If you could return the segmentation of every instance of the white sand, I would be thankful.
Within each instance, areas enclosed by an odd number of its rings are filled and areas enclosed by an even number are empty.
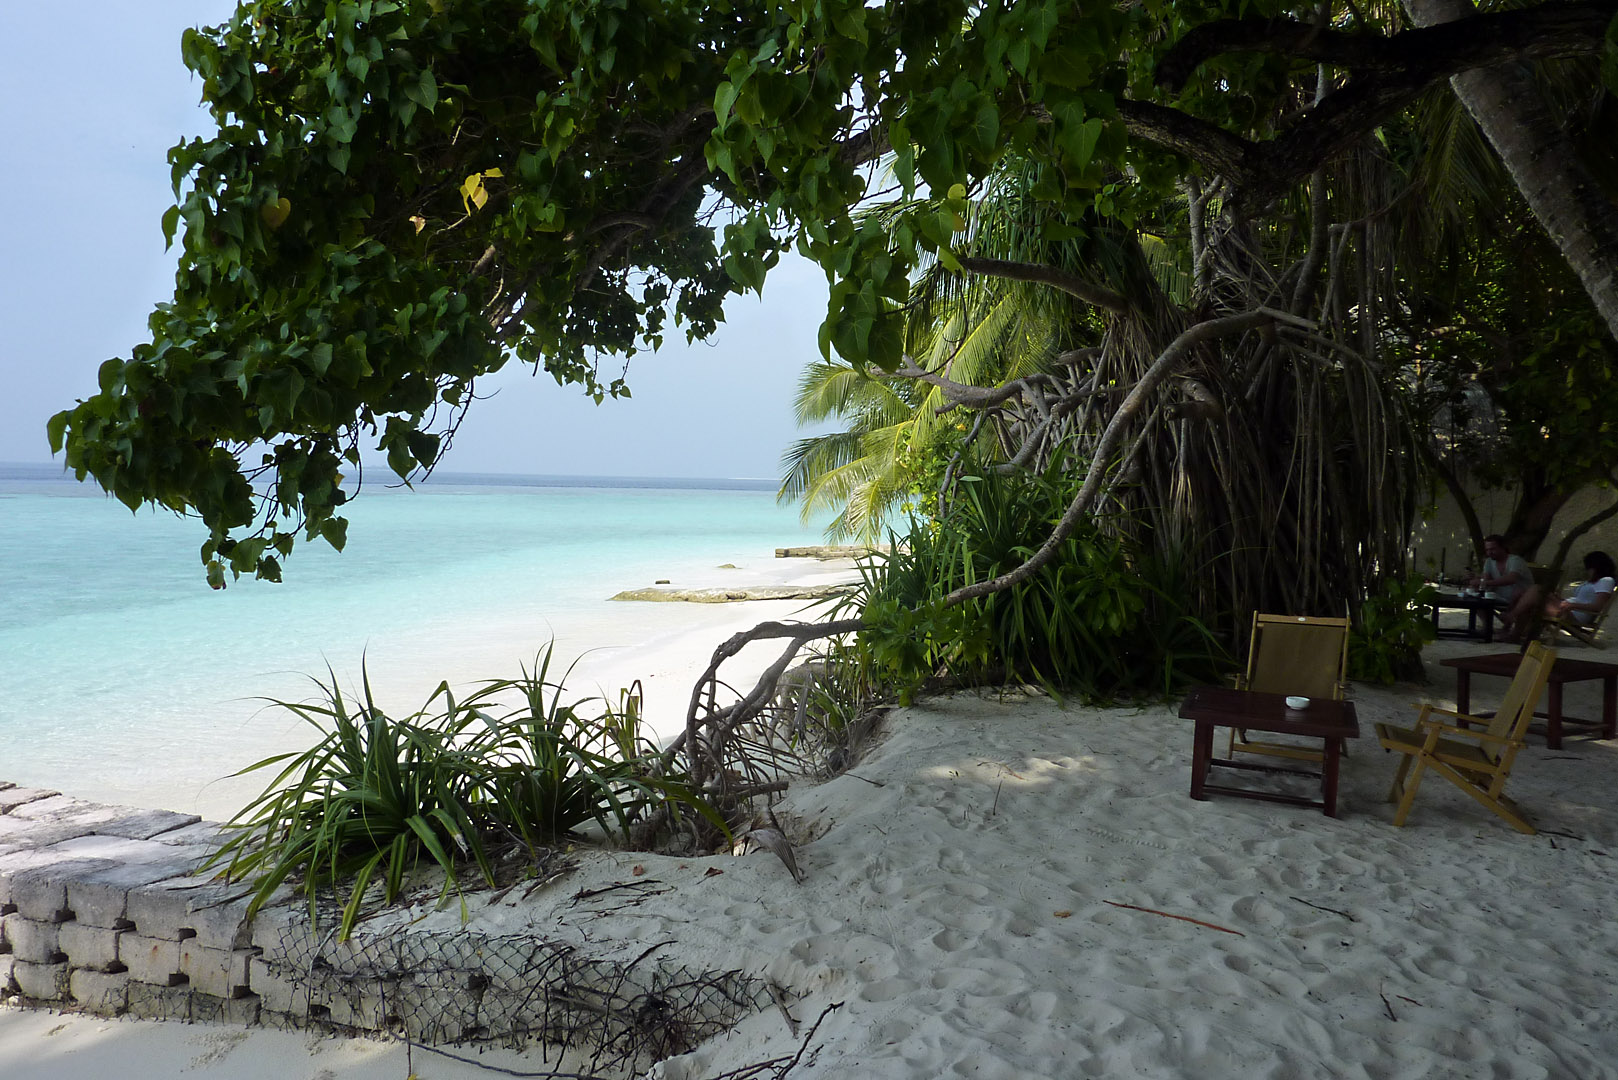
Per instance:
[[[794,788],[780,809],[808,878],[798,886],[771,854],[680,859],[624,853],[600,855],[525,905],[472,899],[479,929],[529,928],[627,958],[655,940],[679,939],[658,955],[696,966],[757,970],[803,996],[790,1010],[804,1028],[834,1002],[811,1051],[791,1077],[1172,1077],[1618,1077],[1618,935],[1609,913],[1618,888],[1617,745],[1575,736],[1553,753],[1537,741],[1519,760],[1509,789],[1544,831],[1522,837],[1437,777],[1425,781],[1408,827],[1395,830],[1384,795],[1397,760],[1376,747],[1370,723],[1411,717],[1412,691],[1355,687],[1364,737],[1345,761],[1339,820],[1306,809],[1218,797],[1200,804],[1187,798],[1191,730],[1171,706],[1137,710],[1066,709],[1046,700],[959,696],[894,713],[884,737],[847,776]],[[99,1078],[90,1051],[108,1043],[146,1070],[124,1076],[252,1077],[245,1064],[276,1058],[280,1077],[318,1076],[336,1058],[305,1053],[296,1037],[251,1033],[212,1062],[198,1061],[208,1029],[71,1019],[47,1062],[37,1017],[0,1013],[0,1077]],[[694,1080],[795,1051],[799,1042],[773,1009],[656,1072],[666,1080]],[[568,902],[580,889],[636,880],[662,890],[633,907]],[[1582,683],[1567,693],[1569,715],[1596,715],[1600,698]],[[1453,701],[1453,679],[1435,665],[1431,699]],[[1484,708],[1504,680],[1477,680],[1473,702]],[[458,1075],[416,1059],[422,1078]],[[1481,647],[1443,644],[1429,658]]]
[[[401,1044],[288,1032],[75,1016],[0,1007],[0,1077],[4,1080],[382,1080],[488,1080],[499,1075],[480,1064],[530,1073],[548,1068],[576,1070],[581,1062],[561,1061],[555,1049],[543,1063],[539,1054],[521,1055],[499,1050],[444,1048],[477,1064],[463,1063],[419,1048],[409,1051]]]

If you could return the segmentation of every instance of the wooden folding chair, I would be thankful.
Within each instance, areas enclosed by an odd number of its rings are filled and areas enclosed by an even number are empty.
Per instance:
[[[1595,648],[1605,648],[1605,643],[1599,639],[1606,618],[1614,606],[1613,593],[1607,593],[1602,607],[1594,615],[1590,623],[1581,623],[1567,614],[1545,622],[1545,628],[1557,635],[1563,635],[1580,644]]]
[[[1349,625],[1348,618],[1312,617],[1254,613],[1246,672],[1236,678],[1236,689],[1339,700],[1345,696]],[[1324,758],[1321,750],[1299,745],[1250,739],[1243,729],[1231,729],[1229,753],[1242,752],[1318,762]]]
[[[1404,825],[1424,773],[1429,768],[1453,783],[1519,831],[1531,835],[1537,832],[1517,805],[1502,793],[1517,753],[1524,748],[1526,735],[1556,658],[1556,652],[1537,642],[1529,643],[1500,708],[1490,720],[1424,704],[1413,729],[1378,722],[1375,731],[1383,748],[1403,755],[1388,800],[1398,803],[1393,824]],[[1455,717],[1461,724],[1444,723],[1433,717],[1440,715]],[[1484,726],[1482,731],[1463,726],[1470,723]]]

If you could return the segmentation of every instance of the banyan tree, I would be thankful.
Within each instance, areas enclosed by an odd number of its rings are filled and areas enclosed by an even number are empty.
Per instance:
[[[401,476],[439,462],[483,375],[519,360],[603,399],[623,390],[612,365],[675,334],[712,335],[727,295],[759,288],[784,249],[794,248],[824,268],[832,287],[822,347],[858,367],[938,382],[948,377],[905,349],[913,309],[965,290],[1040,289],[1066,312],[1050,367],[1004,387],[940,388],[969,410],[994,413],[978,430],[1019,466],[1074,471],[1074,499],[1056,534],[1105,512],[1162,544],[1192,538],[1211,558],[1203,586],[1209,608],[1335,609],[1398,559],[1413,502],[1412,463],[1387,360],[1410,252],[1431,190],[1416,165],[1424,149],[1410,110],[1454,79],[1527,197],[1610,326],[1617,326],[1614,207],[1585,159],[1526,110],[1534,65],[1586,64],[1594,79],[1618,0],[1475,9],[1464,0],[1410,0],[1416,19],[1392,3],[1009,0],[869,4],[859,0],[259,0],[183,43],[220,130],[174,149],[177,203],[163,223],[180,247],[175,296],[150,316],[150,339],[102,367],[98,392],[52,420],[50,437],[71,468],[125,500],[198,515],[210,582],[245,572],[276,579],[300,535],[340,546],[361,448],[378,447]],[[1480,92],[1498,66],[1529,84],[1505,104]],[[1002,587],[1006,577],[973,585],[952,599]]]

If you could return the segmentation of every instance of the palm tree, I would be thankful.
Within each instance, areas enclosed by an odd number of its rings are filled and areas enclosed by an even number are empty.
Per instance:
[[[1005,439],[970,439],[974,422],[950,403],[941,388],[912,378],[858,369],[846,362],[821,360],[811,365],[801,377],[794,409],[799,426],[840,418],[848,423],[842,430],[797,441],[783,456],[784,477],[777,498],[801,503],[804,521],[830,509],[836,512],[825,532],[829,540],[871,542],[881,539],[896,510],[908,504],[923,514],[931,513],[944,477],[968,462],[979,468],[1005,460]],[[1060,356],[1072,329],[1074,313],[1042,287],[999,279],[953,275],[935,261],[917,279],[906,327],[907,354],[916,366],[962,386],[990,387],[1045,371]],[[969,232],[983,238],[1011,231],[1006,205],[1019,194],[1019,178],[1009,174],[970,212]],[[900,204],[882,211],[894,215],[906,207]]]
[[[841,417],[848,425],[842,430],[797,441],[783,457],[785,475],[777,497],[801,503],[804,521],[831,508],[837,511],[826,530],[828,539],[873,542],[881,538],[895,511],[910,501],[924,514],[931,511],[932,491],[950,456],[960,450],[970,423],[951,407],[939,388],[911,378],[859,370],[844,362],[821,360],[811,365],[801,377],[794,410],[800,426]],[[917,363],[965,386],[990,386],[1033,373],[1052,351],[1050,326],[1019,307],[1020,295],[1008,294],[993,298],[974,297],[957,300],[939,323],[916,326]],[[993,457],[993,444],[987,441],[973,452]]]
[[[821,360],[811,365],[802,375],[794,409],[800,426],[838,417],[849,421],[846,429],[797,441],[783,456],[785,475],[777,499],[800,502],[804,522],[830,508],[838,510],[826,528],[827,540],[872,542],[879,538],[889,511],[911,489],[907,454],[916,433],[918,387],[909,380],[877,379],[842,362]]]

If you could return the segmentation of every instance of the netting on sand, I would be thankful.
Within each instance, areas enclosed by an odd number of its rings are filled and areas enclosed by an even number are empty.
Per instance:
[[[738,971],[699,971],[660,961],[656,953],[668,943],[653,943],[631,961],[598,960],[567,944],[519,934],[402,929],[372,933],[360,928],[344,942],[304,917],[289,918],[259,959],[266,973],[287,985],[292,994],[285,1022],[296,1023],[300,1014],[312,1023],[359,1030],[396,1033],[424,1043],[494,1042],[522,1049],[533,1042],[566,1046],[589,1055],[596,1068],[631,1069],[692,1048],[776,1000],[766,982]]]

